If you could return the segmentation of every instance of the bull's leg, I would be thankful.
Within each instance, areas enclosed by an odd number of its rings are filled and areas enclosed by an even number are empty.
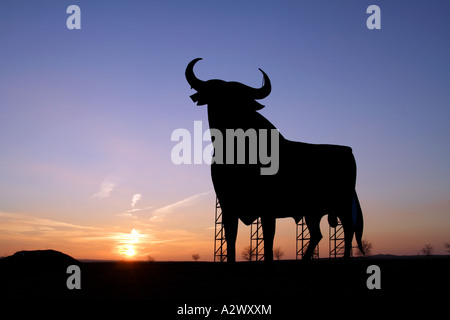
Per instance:
[[[352,242],[354,234],[355,229],[353,225],[352,211],[351,202],[349,201],[344,205],[340,206],[339,215],[339,219],[341,220],[344,232],[345,249],[344,252],[344,259],[349,259],[351,255],[352,246]]]
[[[312,258],[314,251],[316,247],[322,238],[322,235],[320,229],[320,223],[321,217],[315,215],[309,216],[309,215],[305,217],[305,219],[306,223],[309,230],[310,236],[310,241],[308,247],[304,256],[303,259],[308,260]]]
[[[352,247],[352,243],[354,234],[354,230],[353,223],[350,216],[350,218],[344,218],[342,222],[344,231],[345,248],[344,255],[344,259],[350,259]]]
[[[229,217],[223,216],[223,221],[225,232],[225,237],[227,244],[227,261],[230,262],[235,262],[236,256],[236,242],[238,227],[238,218],[236,217]]]
[[[276,224],[276,220],[273,218],[268,218],[262,217],[261,220],[263,230],[264,248],[264,261],[269,262],[273,261],[273,244],[275,232]]]
[[[353,198],[350,194],[349,196],[342,197],[343,201],[340,202],[337,207],[338,216],[342,223],[342,227],[344,228],[344,240],[345,246],[344,255],[344,259],[350,259],[351,251],[352,253],[352,248],[353,236],[355,232],[355,228],[353,224],[353,217],[352,213],[353,213],[352,207],[353,203]]]

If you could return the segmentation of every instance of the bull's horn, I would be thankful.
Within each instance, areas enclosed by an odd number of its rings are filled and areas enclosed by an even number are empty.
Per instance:
[[[186,68],[185,74],[187,82],[190,84],[191,88],[196,90],[199,91],[204,84],[205,82],[201,80],[198,79],[195,75],[193,71],[193,68],[197,61],[202,60],[202,58],[196,58],[190,62]]]
[[[263,85],[261,88],[257,89],[253,89],[254,97],[254,99],[258,100],[259,99],[263,99],[269,95],[271,91],[271,83],[269,78],[265,72],[261,69],[259,68],[263,75]]]

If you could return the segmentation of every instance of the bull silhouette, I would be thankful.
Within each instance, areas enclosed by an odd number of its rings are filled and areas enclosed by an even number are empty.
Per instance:
[[[265,107],[256,101],[266,98],[271,93],[271,82],[266,73],[260,69],[263,76],[263,84],[261,88],[253,88],[237,82],[228,82],[216,79],[203,81],[196,77],[193,70],[194,66],[201,58],[191,60],[186,69],[185,76],[192,89],[198,91],[190,97],[198,105],[207,105],[208,118],[210,129],[223,134],[220,140],[212,137],[214,153],[211,169],[212,182],[222,209],[222,221],[224,225],[227,245],[227,261],[235,262],[235,247],[239,219],[248,226],[260,216],[263,230],[265,261],[273,261],[273,242],[277,218],[292,217],[298,223],[304,216],[311,239],[303,259],[311,259],[315,248],[321,239],[320,221],[324,215],[328,214],[328,223],[335,228],[338,217],[344,228],[345,247],[344,258],[349,258],[354,234],[359,248],[364,253],[361,242],[363,227],[363,219],[361,209],[355,188],[356,180],[356,163],[351,148],[346,146],[309,144],[287,140],[280,134],[277,140],[263,140],[268,134],[263,131],[276,129],[274,125],[257,111]],[[267,161],[239,162],[236,145],[233,149],[223,148],[224,145],[232,145],[236,137],[225,134],[231,130],[245,132],[252,129],[256,136],[256,147],[251,145],[250,135],[245,137],[249,142],[245,147],[246,159],[250,158],[252,151],[263,148],[271,152],[271,156],[278,161],[278,170],[272,174],[261,174],[261,169],[267,166]],[[231,159],[235,161],[214,161],[220,147],[221,159]],[[278,143],[275,149],[274,141]]]

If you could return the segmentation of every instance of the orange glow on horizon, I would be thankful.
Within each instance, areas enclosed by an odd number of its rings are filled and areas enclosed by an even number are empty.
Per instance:
[[[119,237],[118,242],[117,248],[120,255],[124,255],[130,258],[136,256],[137,252],[137,248],[136,244],[140,243],[139,242],[139,237],[140,239],[141,235],[137,230],[133,228],[131,232],[128,234],[124,234]]]

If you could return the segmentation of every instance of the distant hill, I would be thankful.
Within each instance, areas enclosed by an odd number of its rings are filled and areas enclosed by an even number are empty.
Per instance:
[[[3,266],[14,266],[35,267],[48,267],[64,265],[79,264],[80,262],[68,255],[58,251],[54,250],[35,250],[31,251],[20,251],[10,256],[4,258],[0,260],[0,264]]]
[[[0,260],[0,297],[4,298],[27,299],[60,299],[72,297],[79,293],[73,291],[81,291],[79,290],[68,290],[66,283],[68,277],[67,268],[71,265],[83,266],[80,262],[68,255],[58,251],[52,250],[35,250],[33,251],[20,251],[10,256]]]
[[[436,259],[449,258],[450,256],[450,255],[432,255],[428,257],[429,256],[419,255],[402,255],[382,254],[378,254],[376,255],[372,255],[367,258],[370,259],[379,259],[383,260],[388,259]]]

